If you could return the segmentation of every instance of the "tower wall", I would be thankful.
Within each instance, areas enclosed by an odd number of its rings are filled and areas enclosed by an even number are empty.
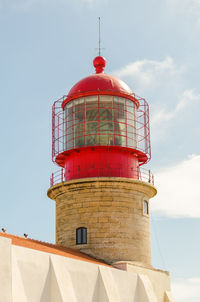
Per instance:
[[[48,196],[52,199],[56,201],[56,243],[65,246],[78,249],[85,253],[110,263],[118,261],[135,261],[150,265],[151,261],[150,234],[150,226],[149,215],[144,214],[143,207],[143,200],[147,201],[157,193],[155,187],[142,181],[125,178],[105,177],[100,178],[88,178],[69,181],[55,185],[48,190]],[[87,244],[76,245],[76,229],[80,227],[87,227]]]

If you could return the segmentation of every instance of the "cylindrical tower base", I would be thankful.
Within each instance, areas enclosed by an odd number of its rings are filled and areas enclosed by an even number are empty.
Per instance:
[[[52,199],[56,201],[56,244],[78,249],[87,254],[110,263],[118,261],[137,261],[147,265],[151,264],[150,230],[149,211],[149,199],[157,193],[156,188],[148,183],[136,180],[126,178],[108,177],[100,178],[87,178],[69,181],[55,185],[48,190],[48,196]],[[76,237],[77,233],[76,230],[81,227],[87,228],[87,244],[77,244]]]

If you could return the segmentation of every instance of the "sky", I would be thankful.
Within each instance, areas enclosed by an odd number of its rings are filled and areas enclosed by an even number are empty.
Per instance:
[[[131,87],[135,94],[145,98],[150,105],[152,158],[148,166],[155,175],[155,185],[158,190],[157,196],[151,200],[151,226],[152,260],[154,267],[170,271],[173,294],[177,302],[200,302],[200,241],[199,237],[200,223],[200,128],[199,124],[200,108],[199,68],[200,54],[200,0],[194,0],[55,0],[0,0],[0,91],[1,113],[0,125],[1,129],[1,187],[0,210],[0,228],[5,227],[9,233],[22,236],[27,232],[31,238],[54,243],[55,227],[55,203],[47,197],[50,174],[59,169],[51,161],[51,108],[54,101],[66,94],[73,85],[82,78],[94,72],[92,61],[98,53],[98,17],[101,17],[101,36],[103,53],[107,61],[106,72],[121,78]]]

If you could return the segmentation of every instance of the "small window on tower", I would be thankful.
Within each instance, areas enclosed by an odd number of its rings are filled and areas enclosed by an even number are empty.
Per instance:
[[[79,227],[81,228],[77,228],[76,231],[76,242],[77,246],[79,244],[87,244],[87,228],[83,227]]]
[[[143,214],[148,215],[149,215],[149,205],[147,201],[145,199],[143,202]]]

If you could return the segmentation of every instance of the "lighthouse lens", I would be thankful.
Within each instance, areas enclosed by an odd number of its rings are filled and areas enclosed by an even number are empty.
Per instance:
[[[87,146],[93,146],[97,145],[106,146],[121,146],[125,147],[136,148],[136,116],[137,112],[135,102],[119,97],[107,95],[98,95],[96,96],[90,96],[73,100],[66,105],[65,110],[65,123],[66,127],[65,146],[65,150]]]

